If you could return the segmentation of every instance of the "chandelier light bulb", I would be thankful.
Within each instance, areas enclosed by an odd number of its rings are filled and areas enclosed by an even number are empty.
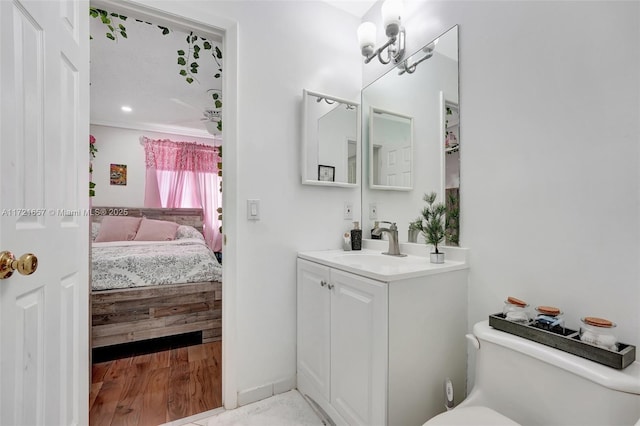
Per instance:
[[[403,4],[401,0],[387,0],[381,5],[381,10],[383,21],[384,28],[387,36],[390,37],[396,36],[398,33],[400,28],[403,11]]]
[[[360,48],[363,56],[369,56],[374,52],[374,48],[376,39],[376,28],[374,24],[370,22],[364,22],[358,27],[357,34]]]

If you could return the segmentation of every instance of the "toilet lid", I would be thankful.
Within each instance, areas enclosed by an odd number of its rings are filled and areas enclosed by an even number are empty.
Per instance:
[[[478,426],[517,426],[517,423],[501,414],[487,407],[479,406],[468,406],[454,409],[450,411],[437,415],[425,423],[424,426],[467,426],[471,425]]]

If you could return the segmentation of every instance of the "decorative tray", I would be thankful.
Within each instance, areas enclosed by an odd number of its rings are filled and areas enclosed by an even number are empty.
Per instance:
[[[547,330],[536,327],[533,323],[525,324],[521,324],[511,321],[505,319],[505,315],[501,313],[497,313],[489,316],[489,325],[499,330],[525,338],[572,354],[617,369],[623,369],[634,362],[636,357],[636,350],[635,346],[618,342],[618,351],[609,350],[581,341],[579,335],[578,331],[567,328],[561,328],[557,326],[551,330]]]

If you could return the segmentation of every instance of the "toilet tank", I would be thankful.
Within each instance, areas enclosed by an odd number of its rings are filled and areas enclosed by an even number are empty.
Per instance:
[[[460,406],[485,405],[523,425],[634,425],[640,418],[640,364],[636,361],[621,371],[588,360],[490,327],[487,320],[474,325],[473,332],[480,345],[476,355],[475,385],[467,398]]]

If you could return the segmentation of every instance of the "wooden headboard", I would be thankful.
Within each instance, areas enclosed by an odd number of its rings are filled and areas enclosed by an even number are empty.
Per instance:
[[[196,228],[199,232],[203,233],[203,210],[200,208],[140,208],[103,206],[105,207],[92,207],[92,218],[93,222],[100,222],[104,216],[121,216],[144,217],[150,219],[162,220],[174,222],[183,225],[188,225]]]

